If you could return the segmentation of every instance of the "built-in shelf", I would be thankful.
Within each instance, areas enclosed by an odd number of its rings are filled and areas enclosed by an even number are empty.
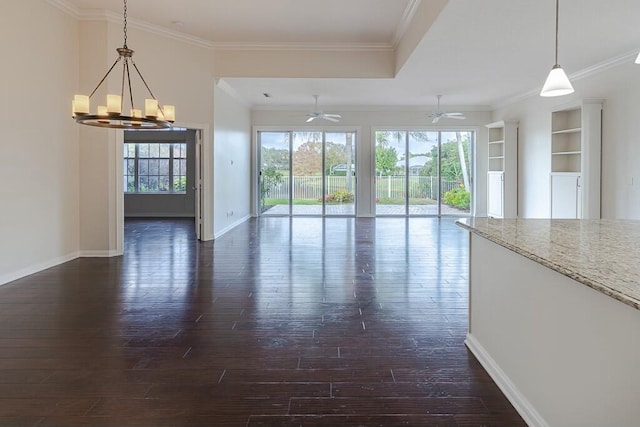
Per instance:
[[[563,134],[576,133],[581,132],[582,128],[580,127],[576,128],[566,129],[554,131],[551,133],[554,135]]]
[[[550,214],[551,218],[600,218],[600,169],[602,100],[586,100],[579,105],[551,113],[551,172],[550,179],[551,209]]]
[[[517,218],[517,122],[500,121],[486,125],[488,129],[488,150],[487,157],[488,161],[487,184],[487,213],[488,217],[505,218]]]
[[[551,154],[556,155],[580,155],[581,153],[581,151],[565,151],[563,152],[554,152]]]

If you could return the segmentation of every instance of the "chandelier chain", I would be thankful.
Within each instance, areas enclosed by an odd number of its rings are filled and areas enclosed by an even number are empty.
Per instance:
[[[127,0],[124,0],[124,30],[123,28],[124,36],[124,47],[127,48]]]

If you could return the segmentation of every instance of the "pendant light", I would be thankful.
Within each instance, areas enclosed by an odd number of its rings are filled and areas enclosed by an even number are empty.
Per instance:
[[[156,129],[170,128],[175,120],[175,106],[169,105],[159,106],[157,100],[132,58],[134,51],[127,47],[127,0],[124,0],[124,40],[123,47],[117,49],[118,57],[90,95],[75,95],[72,104],[72,111],[73,117],[77,123],[86,125],[109,128]],[[90,107],[90,100],[115,67],[121,60],[123,64],[121,87],[121,94],[107,94],[106,105],[97,106],[96,114],[91,114]],[[144,116],[141,109],[135,107],[132,89],[129,64],[131,64],[144,84],[151,98],[145,100],[145,107]],[[125,83],[128,89],[128,96],[130,103],[130,114],[126,115],[123,111],[125,95]]]
[[[552,97],[566,95],[574,92],[574,89],[562,67],[558,63],[558,27],[559,5],[559,0],[556,0],[556,15],[555,38],[555,63],[547,78],[541,91],[540,96],[547,97]]]

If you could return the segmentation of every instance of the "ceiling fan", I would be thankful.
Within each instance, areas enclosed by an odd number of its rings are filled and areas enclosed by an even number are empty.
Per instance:
[[[437,110],[428,115],[428,117],[433,119],[431,123],[438,123],[440,119],[445,118],[461,120],[466,119],[463,113],[457,112],[445,112],[440,109],[440,100],[443,95],[437,95]]]
[[[316,119],[321,119],[333,122],[337,122],[341,119],[341,115],[337,114],[333,114],[325,113],[322,111],[318,110],[318,95],[314,95],[315,100],[315,104],[314,111],[307,114],[307,123],[311,122]]]

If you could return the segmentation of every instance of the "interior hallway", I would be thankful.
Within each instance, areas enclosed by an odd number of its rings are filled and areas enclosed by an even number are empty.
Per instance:
[[[467,328],[468,272],[468,240],[466,232],[455,226],[452,219],[422,218],[253,218],[213,242],[197,243],[190,220],[127,220],[124,258],[79,259],[0,287],[0,426],[405,426],[516,426],[525,424],[463,344]]]

